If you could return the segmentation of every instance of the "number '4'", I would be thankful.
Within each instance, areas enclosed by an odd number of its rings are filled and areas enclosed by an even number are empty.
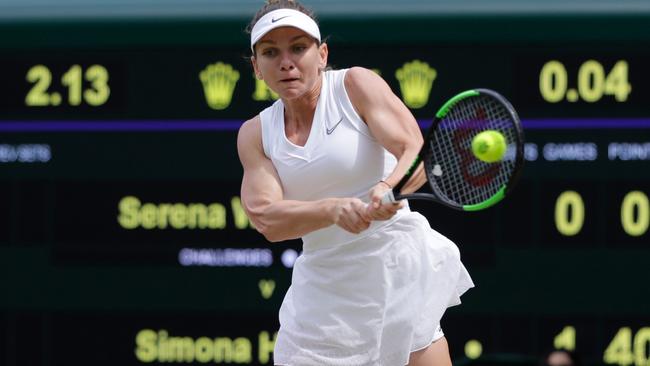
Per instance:
[[[632,350],[632,332],[630,327],[624,327],[619,330],[610,343],[604,353],[603,362],[610,364],[617,364],[622,366],[631,365],[634,363],[634,358]]]
[[[628,81],[628,73],[629,67],[627,62],[623,60],[619,60],[614,66],[606,78],[605,85],[604,94],[609,95],[613,95],[618,102],[623,102],[627,100],[632,88],[630,83]]]

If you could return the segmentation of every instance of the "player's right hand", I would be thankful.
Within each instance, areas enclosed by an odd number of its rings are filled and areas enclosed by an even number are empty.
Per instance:
[[[367,204],[356,198],[339,198],[336,202],[334,213],[334,223],[349,232],[357,234],[365,230],[369,227],[371,220],[367,213]]]

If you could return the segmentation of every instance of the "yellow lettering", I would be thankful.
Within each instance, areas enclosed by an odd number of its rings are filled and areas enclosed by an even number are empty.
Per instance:
[[[614,66],[607,78],[605,82],[605,92],[606,94],[615,96],[616,101],[621,102],[625,102],[628,98],[628,96],[632,89],[632,87],[628,80],[628,74],[629,66],[627,60],[619,60]]]
[[[159,330],[158,335],[158,347],[159,361],[164,361],[162,362],[169,360],[169,349],[167,339],[168,334],[166,330]]]
[[[195,360],[201,363],[206,363],[212,360],[214,352],[213,348],[213,341],[206,337],[202,337],[195,341]]]
[[[632,332],[630,327],[621,327],[605,350],[603,357],[604,363],[611,364],[617,364],[623,366],[632,365],[634,362],[634,356],[632,350]]]
[[[214,355],[215,361],[220,362],[225,362],[229,363],[232,362],[232,340],[228,338],[223,337],[221,338],[217,338],[214,342],[215,348]]]
[[[187,209],[185,205],[178,203],[173,205],[169,216],[169,220],[171,225],[174,229],[183,229],[187,227]]]
[[[152,330],[148,329],[144,329],[137,333],[136,338],[136,343],[137,347],[135,351],[136,357],[139,361],[147,363],[154,362],[158,356],[155,342],[157,338],[156,333]]]
[[[167,203],[153,204],[155,203],[143,203],[136,197],[128,196],[121,199],[118,204],[119,213],[117,220],[120,226],[125,229],[135,229],[139,227],[146,229],[165,229],[169,227],[176,230],[185,229],[224,229],[227,225],[227,215],[226,208],[223,204],[217,203],[212,203],[208,205],[200,203],[193,203],[189,204],[177,203],[173,204]],[[240,215],[244,212],[240,205],[240,212],[234,211],[235,215]],[[243,219],[238,216],[237,223]]]
[[[170,336],[166,330],[162,329],[157,332],[150,329],[144,329],[137,333],[135,354],[139,361],[148,363],[152,362],[187,363],[197,362],[202,363],[212,362],[221,364],[226,363],[250,364],[252,360],[252,342],[248,338],[242,337],[234,339],[226,337],[213,338],[203,337],[196,339],[189,337]],[[273,343],[270,347],[272,352]]]
[[[545,63],[540,72],[539,79],[539,90],[544,100],[551,103],[556,103],[561,101],[564,97],[567,89],[568,78],[566,69],[562,63],[556,60],[552,60]]]
[[[578,192],[572,191],[564,191],[558,197],[555,206],[555,222],[558,232],[565,236],[573,236],[579,233],[584,223],[585,215],[585,206],[581,196]]]
[[[226,226],[226,209],[224,205],[218,203],[214,203],[209,205],[208,209],[209,213],[209,225],[208,225],[210,229],[224,229]]]
[[[62,77],[61,84],[68,87],[68,103],[73,106],[77,106],[81,104],[82,100],[82,70],[81,66],[77,65],[73,65]]]
[[[158,223],[157,216],[157,207],[153,204],[149,203],[145,203],[142,207],[140,211],[140,219],[142,227],[146,229],[152,229],[156,228]]]
[[[84,91],[83,95],[86,102],[92,106],[99,106],[105,104],[109,98],[110,94],[110,88],[108,84],[109,74],[106,68],[101,65],[93,65],[88,68],[85,74],[85,79],[91,84],[92,88]]]
[[[194,342],[191,338],[187,337],[170,337],[168,343],[169,350],[168,354],[167,354],[171,361],[181,361],[192,362],[194,359]]]
[[[272,295],[274,291],[276,285],[274,280],[265,280],[263,279],[259,281],[258,286],[262,295],[263,299],[269,299]]]
[[[192,229],[197,228],[203,229],[208,227],[208,210],[206,206],[202,204],[190,204],[188,208],[187,220],[187,224],[188,228]]]
[[[575,350],[576,336],[576,332],[575,327],[571,326],[565,326],[559,334],[555,336],[554,341],[554,347],[557,349],[564,349],[572,351]]]
[[[624,198],[621,207],[621,223],[624,230],[627,234],[636,237],[644,235],[647,231],[650,224],[650,201],[645,193],[641,191],[631,191]]]
[[[253,224],[250,221],[243,208],[240,197],[236,196],[231,199],[231,207],[233,214],[235,226],[238,229],[243,229],[254,228]]]
[[[163,203],[158,206],[158,213],[157,211],[156,215],[158,218],[157,223],[158,221],[157,228],[163,229],[166,228],[168,224],[167,217],[171,208],[171,204]]]
[[[119,201],[118,205],[120,214],[118,217],[118,221],[121,227],[125,229],[134,229],[139,226],[138,213],[139,208],[141,204],[140,200],[137,198],[132,196],[128,196]]]
[[[244,363],[249,364],[252,360],[252,345],[250,340],[243,337],[239,337],[234,340],[234,362],[239,363]]]
[[[259,80],[253,75],[255,79],[255,90],[252,96],[253,100],[258,101],[268,101],[275,100],[279,99],[279,95],[271,90],[265,82],[264,80]]]
[[[25,104],[28,106],[48,106],[51,102],[51,97],[47,92],[52,80],[52,73],[45,65],[37,65],[30,68],[26,76],[26,80],[30,83],[34,83],[35,84],[28,93],[25,99]]]
[[[650,327],[644,327],[639,330],[634,337],[634,347],[635,365],[650,365],[650,356],[647,351],[650,343]]]
[[[258,359],[260,363],[264,364],[268,363],[272,354],[277,337],[277,332],[274,334],[273,339],[270,339],[268,332],[264,331],[259,334],[258,339],[259,346],[258,349]]]

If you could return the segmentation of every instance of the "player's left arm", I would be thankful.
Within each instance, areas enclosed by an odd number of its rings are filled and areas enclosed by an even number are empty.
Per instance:
[[[347,71],[345,78],[345,86],[349,97],[358,114],[367,124],[371,132],[378,142],[397,158],[397,164],[394,170],[384,181],[394,187],[406,173],[422,147],[423,141],[422,134],[416,120],[409,110],[393,92],[385,81],[375,73],[367,69],[359,67],[354,67]],[[421,164],[416,173],[402,189],[402,193],[410,193],[415,191],[427,181]]]

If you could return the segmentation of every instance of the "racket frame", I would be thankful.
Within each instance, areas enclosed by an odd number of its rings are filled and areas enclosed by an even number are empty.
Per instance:
[[[520,176],[524,160],[523,158],[524,136],[519,117],[509,101],[498,93],[488,89],[478,88],[461,92],[450,99],[438,110],[432,123],[425,136],[424,144],[420,151],[403,177],[394,188],[388,191],[382,199],[382,203],[396,202],[402,199],[414,199],[434,201],[442,204],[453,209],[464,211],[477,211],[486,209],[496,204],[504,198],[514,187]],[[501,187],[498,191],[489,198],[477,204],[465,205],[461,205],[445,198],[438,194],[434,182],[430,182],[427,175],[427,182],[429,185],[432,193],[422,193],[418,192],[407,194],[401,194],[399,193],[403,187],[408,181],[416,170],[420,163],[424,161],[430,148],[430,143],[438,126],[451,109],[457,102],[466,98],[480,95],[486,94],[500,101],[506,108],[512,117],[514,127],[516,131],[515,136],[515,163],[512,175],[506,184]]]

